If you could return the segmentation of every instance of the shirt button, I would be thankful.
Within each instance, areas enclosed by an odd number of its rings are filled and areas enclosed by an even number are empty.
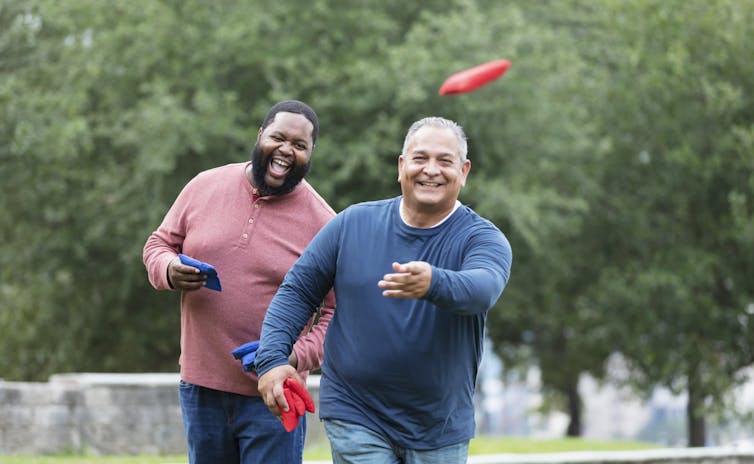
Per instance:
[[[255,221],[254,220],[253,218],[249,218],[248,221],[249,224],[251,224]]]
[[[254,204],[254,208],[257,209],[259,208],[259,204]]]
[[[247,239],[248,238],[248,234],[246,233],[245,232],[242,236],[243,239]]]

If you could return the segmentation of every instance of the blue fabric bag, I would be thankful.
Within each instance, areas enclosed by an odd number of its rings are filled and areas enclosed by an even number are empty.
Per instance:
[[[254,363],[255,357],[260,343],[257,339],[257,341],[252,341],[240,346],[231,352],[235,359],[242,359],[243,369],[246,373],[254,370]]]
[[[192,266],[198,268],[202,274],[207,275],[206,287],[213,290],[221,291],[221,284],[216,269],[210,264],[202,262],[183,254],[178,254],[179,257],[182,264]]]

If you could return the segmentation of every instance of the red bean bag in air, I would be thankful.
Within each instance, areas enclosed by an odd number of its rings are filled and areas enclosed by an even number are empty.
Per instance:
[[[438,91],[439,95],[457,94],[471,92],[493,81],[501,76],[506,72],[510,65],[510,61],[503,59],[488,62],[453,74],[447,78]]]

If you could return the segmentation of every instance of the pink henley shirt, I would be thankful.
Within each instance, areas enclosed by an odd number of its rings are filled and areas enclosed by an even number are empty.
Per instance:
[[[169,263],[179,252],[211,264],[217,269],[222,288],[221,293],[205,288],[181,294],[181,353],[179,361],[182,380],[209,388],[251,396],[259,396],[256,374],[243,372],[241,362],[233,358],[230,352],[240,345],[260,338],[261,326],[268,306],[287,272],[314,236],[336,213],[304,179],[290,194],[262,197],[255,196],[245,173],[248,162],[231,164],[202,172],[186,185],[168,212],[159,228],[150,235],[144,247],[143,258],[151,284],[157,289],[170,289],[166,272]],[[318,323],[312,326],[313,319],[293,347],[298,360],[298,369],[303,375],[321,365],[324,336],[336,305],[332,290],[324,301]]]

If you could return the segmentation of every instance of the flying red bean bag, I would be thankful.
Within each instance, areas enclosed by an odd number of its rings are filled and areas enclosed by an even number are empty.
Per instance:
[[[501,76],[506,72],[510,65],[510,61],[503,59],[488,62],[453,74],[447,78],[438,91],[439,95],[457,94],[471,92],[493,81]]]

